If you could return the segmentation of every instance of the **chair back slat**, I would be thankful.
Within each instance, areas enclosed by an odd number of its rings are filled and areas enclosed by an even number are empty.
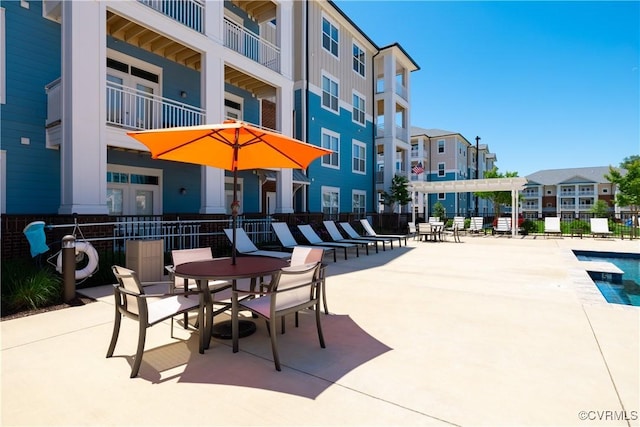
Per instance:
[[[277,311],[297,306],[318,298],[317,293],[314,288],[317,286],[319,262],[294,266],[284,268],[274,276],[274,278],[271,289],[272,295],[272,303],[276,312]]]
[[[115,276],[118,281],[119,286],[128,291],[138,295],[144,295],[144,290],[139,280],[135,271],[119,266],[113,266],[112,268]],[[139,307],[140,299],[128,294],[121,294],[123,297],[116,296],[116,304],[118,304],[120,309],[125,311],[135,316],[139,316],[143,310]]]

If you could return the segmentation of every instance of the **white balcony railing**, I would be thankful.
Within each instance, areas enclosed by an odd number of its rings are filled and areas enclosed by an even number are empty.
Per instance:
[[[408,92],[405,86],[398,84],[396,84],[395,89],[396,94],[400,96],[402,98],[406,100],[408,99]]]
[[[200,33],[204,33],[204,12],[205,2],[202,0],[138,0],[138,2],[146,5],[168,17]]]
[[[205,110],[199,108],[138,90],[108,81],[107,86],[107,99],[106,124],[141,130],[173,127],[198,125],[204,123]]]
[[[60,123],[62,115],[61,112],[62,108],[61,89],[62,86],[60,77],[52,82],[45,86],[45,91],[47,95],[47,116],[45,124],[46,127],[50,127]]]
[[[403,141],[408,142],[408,131],[407,129],[402,127],[396,126],[396,139]]]
[[[280,73],[280,49],[276,46],[266,40],[261,38],[253,33],[246,30],[242,27],[226,19],[224,21],[224,46],[245,56],[276,72]]]

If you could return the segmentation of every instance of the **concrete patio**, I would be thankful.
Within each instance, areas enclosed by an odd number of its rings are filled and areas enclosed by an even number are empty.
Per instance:
[[[113,306],[110,285],[82,291],[98,299],[93,304],[1,322],[2,426],[31,425],[216,425],[231,426],[252,425],[329,426],[362,425],[561,426],[640,425],[640,308],[606,303],[570,250],[577,249],[640,253],[639,240],[602,239],[478,237],[462,236],[462,243],[409,241],[409,246],[329,264],[327,290],[330,315],[322,317],[327,349],[320,349],[310,313],[301,314],[300,327],[295,329],[291,315],[285,336],[278,336],[283,372],[275,371],[264,322],[258,322],[258,332],[240,341],[240,353],[233,354],[229,341],[213,339],[209,350],[199,355],[197,332],[175,327],[176,340],[170,337],[169,322],[150,328],[139,377],[130,380],[129,375],[137,337],[137,324],[126,319],[113,358],[105,358],[113,322]]]

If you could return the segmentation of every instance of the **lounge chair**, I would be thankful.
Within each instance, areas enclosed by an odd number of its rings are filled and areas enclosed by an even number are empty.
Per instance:
[[[544,230],[545,239],[549,235],[557,235],[562,236],[560,221],[560,217],[545,217]]]
[[[377,234],[367,219],[360,219],[360,221],[368,237],[369,236],[378,237],[382,237],[396,239],[399,241],[400,246],[403,239],[406,247],[407,243],[407,235],[385,234]]]
[[[416,223],[414,222],[408,222],[409,237],[410,236],[414,238],[414,240],[416,240],[418,236],[417,231]]]
[[[291,249],[295,252],[295,248],[301,247],[306,248],[312,247],[322,249],[325,254],[329,253],[333,255],[334,262],[338,261],[337,260],[335,247],[313,245],[311,246],[300,245],[296,240],[291,231],[286,223],[282,222],[273,222],[271,225],[278,240],[283,248],[287,249]]]
[[[310,225],[306,224],[297,226],[305,238],[311,245],[318,246],[327,246],[336,248],[340,248],[344,249],[344,257],[346,261],[348,254],[347,253],[348,249],[352,248],[356,248],[356,256],[359,257],[359,245],[350,243],[343,243],[331,242],[323,241],[317,234]]]
[[[472,233],[479,234],[480,232],[484,232],[484,221],[483,217],[471,217],[470,225],[467,232]]]
[[[608,222],[608,218],[591,218],[590,221],[591,229],[591,233],[593,237],[600,236],[604,238],[612,235],[612,233],[609,229]]]
[[[458,235],[463,232],[465,232],[465,217],[461,216],[455,216],[453,220],[453,222],[452,227],[449,227],[447,231],[453,231],[454,226],[458,227],[457,228]]]
[[[496,227],[494,228],[494,232],[500,234],[500,233],[505,234],[511,234],[512,230],[512,225],[511,218],[505,217],[498,217]]]
[[[461,242],[460,237],[460,226],[459,222],[454,222],[452,226],[452,227],[446,229],[442,232],[442,236],[446,239],[446,236],[449,235],[453,237],[454,241],[454,242],[459,243]]]
[[[343,243],[351,243],[359,245],[365,248],[368,256],[369,252],[369,245],[374,245],[375,247],[376,253],[378,253],[378,241],[367,240],[359,239],[345,239],[340,232],[337,227],[334,221],[326,220],[328,221],[322,221],[331,238],[334,242]]]
[[[341,222],[340,225],[342,229],[346,232],[349,238],[358,240],[359,239],[370,241],[382,242],[383,246],[383,251],[386,250],[386,243],[390,243],[391,249],[393,249],[393,239],[382,237],[361,236],[351,225],[350,223],[346,222]]]
[[[259,256],[263,256],[290,260],[291,253],[278,251],[260,250],[255,246],[243,228],[236,228],[236,251],[241,254],[246,255]],[[223,229],[231,245],[233,245],[233,240],[232,229]]]

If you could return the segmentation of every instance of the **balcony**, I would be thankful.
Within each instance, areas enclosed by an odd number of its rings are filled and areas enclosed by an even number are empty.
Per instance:
[[[224,46],[274,71],[280,73],[280,49],[276,46],[266,40],[261,38],[255,34],[246,30],[242,27],[226,19],[224,21]]]
[[[406,142],[408,142],[409,141],[408,136],[408,130],[405,128],[398,126],[396,126],[396,139]]]
[[[204,33],[204,10],[205,4],[204,0],[183,0],[179,1],[171,0],[136,0],[139,2],[188,27],[200,33]]]
[[[395,89],[396,94],[405,100],[408,100],[408,92],[405,86],[398,84],[396,84]]]
[[[107,95],[106,124],[139,130],[165,128],[180,126],[192,126],[204,123],[205,110],[193,106],[117,84],[112,82],[107,82]]]

